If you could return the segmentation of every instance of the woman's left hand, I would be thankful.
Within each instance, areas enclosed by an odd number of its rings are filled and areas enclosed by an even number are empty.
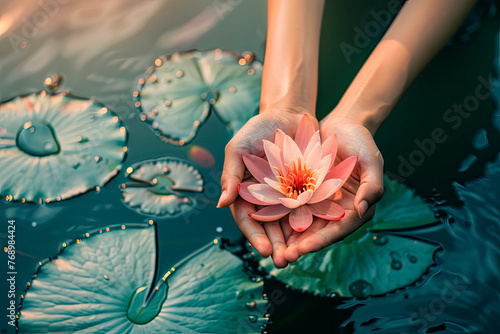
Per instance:
[[[305,232],[298,232],[290,230],[284,231],[287,242],[287,248],[285,255],[287,262],[294,262],[302,255],[317,251],[345,238],[373,217],[375,210],[375,203],[383,196],[383,158],[375,143],[371,132],[363,125],[351,119],[335,117],[335,111],[320,122],[321,137],[326,138],[335,133],[338,138],[337,163],[351,156],[358,156],[357,163],[350,178],[336,195],[337,201],[345,210],[345,217],[338,221],[327,221],[316,217],[311,226]]]

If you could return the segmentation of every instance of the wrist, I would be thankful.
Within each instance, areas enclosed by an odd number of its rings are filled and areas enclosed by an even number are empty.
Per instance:
[[[333,123],[346,122],[355,123],[368,129],[372,135],[374,135],[385,119],[390,112],[390,110],[386,111],[381,111],[380,109],[372,107],[370,108],[357,108],[356,106],[352,106],[348,107],[339,105],[325,118],[326,123],[335,122]]]
[[[315,105],[309,102],[305,101],[301,99],[293,98],[285,99],[278,101],[269,102],[261,100],[259,113],[261,114],[265,112],[270,111],[273,113],[297,114],[298,115],[308,114],[310,116],[315,117]]]

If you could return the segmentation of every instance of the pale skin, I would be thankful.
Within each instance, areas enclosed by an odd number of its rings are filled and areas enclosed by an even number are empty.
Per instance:
[[[352,156],[358,156],[358,161],[351,177],[337,195],[346,212],[345,217],[338,221],[331,221],[315,218],[311,226],[304,232],[293,232],[285,218],[279,221],[260,223],[249,217],[247,213],[256,212],[256,207],[238,197],[238,184],[249,177],[242,159],[242,154],[249,153],[264,157],[262,142],[263,138],[272,141],[278,128],[293,137],[303,113],[315,117],[317,88],[319,39],[324,0],[268,0],[268,28],[261,97],[260,113],[249,121],[226,146],[224,167],[221,180],[222,194],[217,207],[230,206],[237,225],[255,249],[264,257],[271,255],[276,267],[285,267],[288,263],[296,261],[302,255],[319,250],[343,239],[372,218],[375,211],[375,204],[383,196],[383,158],[373,139],[373,135],[388,116],[402,95],[420,72],[444,45],[463,20],[476,1],[472,0],[408,0],[384,36],[358,73],[338,104],[318,125],[323,140],[333,133],[338,136],[337,162]]]

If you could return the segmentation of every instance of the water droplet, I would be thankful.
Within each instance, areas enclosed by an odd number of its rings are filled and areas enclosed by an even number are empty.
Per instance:
[[[240,299],[244,296],[245,292],[244,290],[237,290],[236,293],[236,298],[239,299]]]
[[[60,152],[60,147],[54,131],[50,125],[36,122],[26,122],[17,135],[17,145],[19,149],[30,155],[42,157],[57,154]]]
[[[362,279],[358,279],[349,285],[349,290],[352,295],[357,298],[362,299],[366,298],[367,297],[372,294],[373,290],[373,286],[369,283],[366,281]]]
[[[392,260],[391,263],[391,267],[395,270],[400,270],[402,267],[402,262],[400,261],[401,257],[399,253],[394,251],[393,250],[390,254]]]
[[[219,227],[216,228],[216,232],[219,233],[221,233],[223,230],[223,228],[219,226]]]
[[[32,227],[36,227],[37,225],[37,221],[36,223],[35,221],[31,223]]]
[[[251,323],[256,323],[258,319],[258,316],[254,315],[249,315],[248,318]]]
[[[387,244],[387,243],[389,239],[387,236],[383,235],[374,235],[372,241],[377,245],[383,245]]]
[[[253,53],[249,51],[246,51],[242,53],[243,58],[248,62],[251,63],[254,59],[255,57]]]
[[[391,267],[395,270],[400,270],[402,267],[402,262],[398,261],[392,261],[391,263]]]
[[[86,137],[80,136],[76,138],[78,139],[76,140],[81,144],[86,143],[90,140]]]
[[[409,261],[413,263],[416,263],[418,260],[416,256],[412,255],[410,255],[408,254]]]
[[[254,301],[246,303],[247,308],[251,309],[255,308],[256,304],[256,303],[257,302]]]
[[[47,89],[51,90],[55,90],[58,88],[62,81],[62,76],[61,76],[57,74],[53,74],[53,75],[46,77],[44,81],[44,85]]]

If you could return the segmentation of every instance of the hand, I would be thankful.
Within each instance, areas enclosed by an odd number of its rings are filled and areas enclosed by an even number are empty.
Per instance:
[[[369,130],[358,122],[345,118],[335,117],[335,111],[320,122],[321,137],[326,138],[332,134],[337,134],[338,140],[337,163],[351,156],[357,156],[358,158],[356,166],[350,178],[336,195],[337,202],[345,209],[345,217],[339,221],[327,221],[323,219],[315,219],[310,227],[305,232],[297,232],[284,229],[288,247],[285,253],[286,262],[294,262],[302,255],[319,250],[345,238],[373,217],[375,210],[375,203],[383,196],[383,158],[377,147]]]
[[[230,205],[235,220],[239,228],[255,249],[264,257],[271,255],[276,266],[283,267],[287,265],[285,258],[286,243],[282,227],[291,229],[287,223],[276,221],[262,224],[249,217],[249,213],[257,211],[255,205],[245,201],[238,196],[238,185],[246,178],[250,177],[243,162],[242,154],[247,153],[263,157],[265,156],[263,148],[263,139],[274,141],[276,130],[280,129],[293,138],[299,123],[305,111],[297,108],[297,110],[283,109],[265,111],[249,120],[235,135],[225,148],[225,161],[221,180],[222,194],[217,207],[224,207]],[[315,124],[318,129],[316,118],[311,117]]]

